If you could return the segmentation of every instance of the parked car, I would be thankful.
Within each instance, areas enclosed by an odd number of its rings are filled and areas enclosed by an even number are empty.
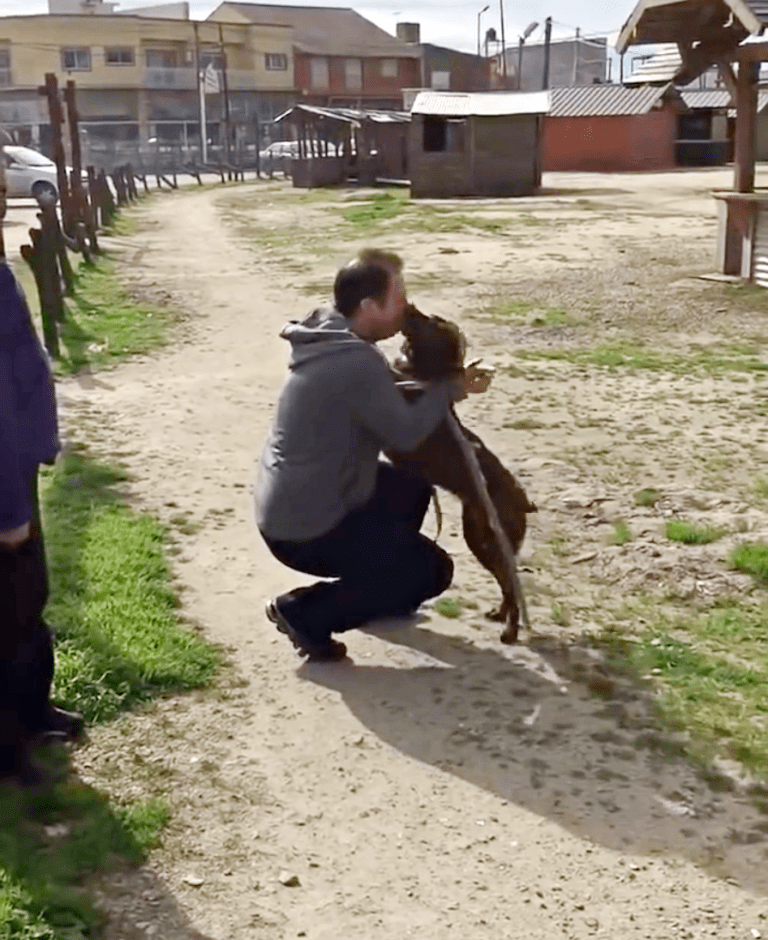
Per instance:
[[[29,148],[13,145],[6,145],[3,149],[5,159],[7,194],[9,198],[37,198],[46,194],[54,198],[58,198],[58,190],[57,169],[55,163],[43,155]]]

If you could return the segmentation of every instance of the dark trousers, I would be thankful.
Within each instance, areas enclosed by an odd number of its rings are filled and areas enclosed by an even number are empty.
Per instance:
[[[375,493],[366,505],[350,513],[329,533],[307,542],[277,541],[264,537],[275,558],[292,569],[331,580],[319,582],[307,588],[300,588],[278,599],[281,613],[296,630],[320,644],[331,635],[356,628],[373,619],[406,615],[415,611],[422,602],[440,594],[448,588],[453,576],[453,563],[448,554],[419,532],[431,499],[431,486],[423,479],[386,463],[380,463]]]
[[[51,634],[42,616],[48,597],[48,577],[40,524],[37,485],[37,471],[30,483],[33,510],[32,537],[17,549],[0,549],[0,774],[16,769],[28,738],[43,727],[54,670],[54,659]]]

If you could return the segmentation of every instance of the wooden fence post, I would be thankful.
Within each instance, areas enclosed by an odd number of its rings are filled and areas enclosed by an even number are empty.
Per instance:
[[[71,206],[70,189],[66,169],[66,159],[63,142],[62,129],[64,118],[57,77],[54,73],[47,73],[45,77],[45,85],[38,91],[47,98],[54,153],[54,158],[57,168],[57,175],[60,205],[64,229],[68,235],[74,236],[75,228]]]

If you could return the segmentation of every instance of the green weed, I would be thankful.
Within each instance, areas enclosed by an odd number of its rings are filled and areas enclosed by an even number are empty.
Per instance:
[[[733,549],[729,557],[729,561],[734,568],[750,575],[762,584],[768,584],[768,545],[761,543],[753,543],[751,544],[743,544]]]
[[[654,508],[658,502],[659,496],[658,492],[653,489],[644,489],[635,494],[635,505],[639,507],[650,508]]]
[[[628,525],[622,520],[617,520],[613,525],[614,530],[612,540],[614,545],[621,546],[632,541],[633,537]]]
[[[694,524],[681,520],[670,520],[666,523],[665,530],[666,536],[669,540],[691,545],[703,545],[717,541],[725,535],[726,530],[721,527]]]

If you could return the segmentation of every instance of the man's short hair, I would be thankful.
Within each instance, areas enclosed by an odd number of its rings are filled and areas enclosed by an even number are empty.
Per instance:
[[[404,263],[402,258],[394,252],[376,248],[363,248],[358,255],[358,260],[363,263],[368,263],[377,264],[385,268],[394,274],[398,275],[402,274]]]
[[[346,317],[352,317],[365,299],[371,298],[381,303],[385,300],[390,286],[391,272],[388,268],[380,264],[355,260],[344,267],[338,272],[334,285],[334,297],[336,309]]]

